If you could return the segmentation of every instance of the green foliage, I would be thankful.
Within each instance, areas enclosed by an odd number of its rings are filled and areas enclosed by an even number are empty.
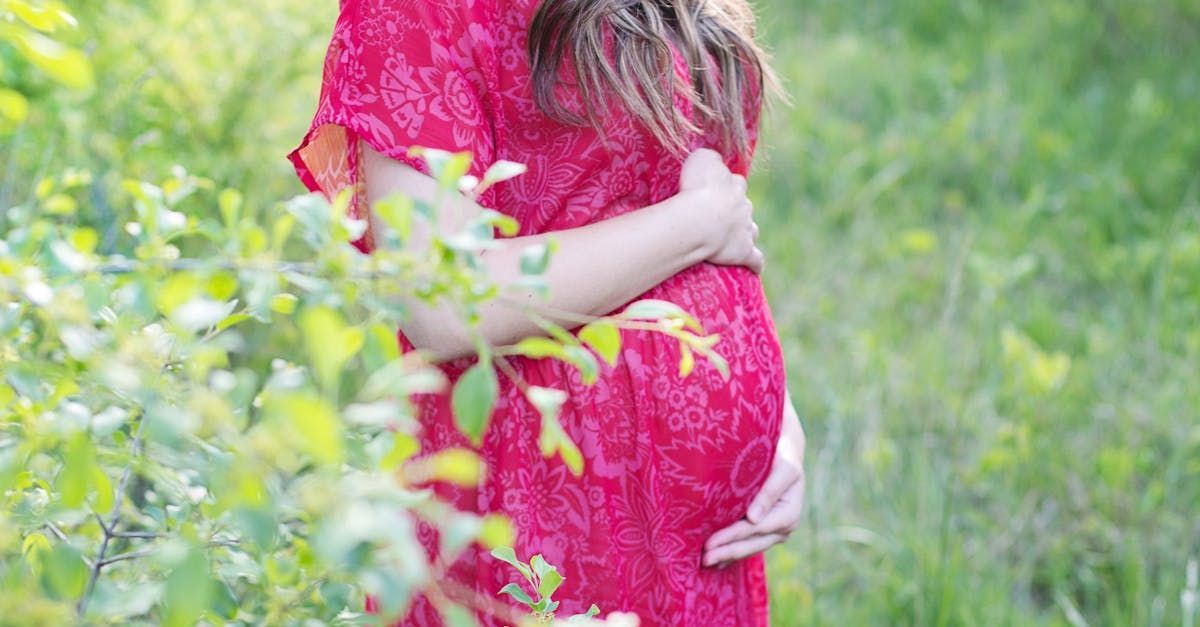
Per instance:
[[[419,354],[400,355],[393,331],[404,301],[452,302],[474,321],[478,307],[496,294],[476,254],[497,244],[493,230],[515,232],[501,216],[485,214],[456,234],[435,237],[430,250],[419,254],[396,245],[364,256],[348,245],[366,226],[346,215],[345,197],[331,204],[307,195],[273,206],[265,229],[237,193],[178,170],[162,185],[125,181],[129,205],[116,213],[125,234],[114,245],[126,255],[98,255],[94,230],[81,226],[77,211],[44,211],[57,188],[78,207],[86,202],[64,178],[41,186],[32,204],[10,208],[0,251],[0,292],[10,305],[0,312],[0,490],[6,499],[0,520],[19,533],[0,538],[0,574],[17,581],[37,574],[39,600],[17,622],[61,610],[54,602],[71,603],[86,621],[152,620],[175,626],[222,620],[256,623],[353,620],[363,594],[374,594],[387,614],[400,611],[413,593],[438,584],[414,535],[416,515],[440,527],[444,559],[451,560],[472,541],[492,548],[513,542],[513,528],[502,516],[458,513],[418,487],[433,481],[474,487],[485,470],[475,452],[457,448],[421,455],[409,396],[444,390],[445,377]],[[455,383],[452,399],[457,425],[478,446],[500,391],[496,368],[519,348],[489,345],[471,324],[482,358]],[[582,457],[556,418],[566,394],[515,380],[515,384],[543,414],[543,451],[582,472]],[[672,332],[672,319],[687,315],[654,304],[671,317],[655,318],[643,303],[636,325],[623,315],[589,321],[585,336],[607,356],[619,351],[621,327]],[[566,329],[540,318],[553,339],[542,340],[595,377],[596,358]],[[482,183],[458,181],[466,156],[424,150],[448,192]],[[549,599],[562,576],[535,559],[540,594]],[[208,196],[213,212],[194,197]]]
[[[0,45],[6,44],[12,47],[20,58],[62,85],[79,90],[89,90],[95,83],[91,64],[81,51],[60,41],[57,36],[60,31],[74,29],[77,25],[75,19],[60,3],[52,2],[47,4],[31,3],[21,0],[4,0],[0,5]],[[24,94],[7,86],[8,80],[0,83],[0,136],[6,135],[16,125],[25,122],[29,112],[29,102]]]
[[[1200,276],[1195,247],[1200,227],[1200,81],[1189,60],[1200,57],[1200,5],[1193,1],[1065,0],[891,0],[858,4],[807,0],[760,3],[763,27],[794,103],[769,112],[759,169],[751,181],[768,261],[766,283],[787,355],[792,395],[809,430],[809,503],[806,525],[768,560],[776,624],[1059,625],[1172,625],[1195,615],[1181,603],[1188,561],[1200,555],[1196,523],[1200,505],[1200,368]]]
[[[491,556],[512,566],[519,573],[534,592],[530,595],[519,583],[509,583],[502,587],[497,594],[506,595],[515,601],[526,606],[537,623],[550,623],[555,621],[555,612],[560,604],[551,598],[564,581],[564,577],[538,553],[532,556],[529,563],[522,562],[516,555],[512,548],[506,546],[493,549]],[[586,613],[572,616],[566,619],[566,623],[583,622],[598,615],[601,610],[593,603]]]

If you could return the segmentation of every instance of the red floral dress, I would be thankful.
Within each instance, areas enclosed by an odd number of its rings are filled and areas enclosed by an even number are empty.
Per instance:
[[[585,472],[576,478],[558,458],[544,459],[537,444],[541,418],[519,391],[502,376],[500,399],[480,451],[488,466],[486,480],[475,490],[438,485],[439,494],[463,510],[507,514],[517,528],[516,552],[524,558],[540,552],[565,575],[559,617],[582,611],[595,602],[603,611],[635,611],[645,625],[763,626],[768,622],[765,578],[761,554],[720,569],[701,567],[702,546],[710,534],[741,518],[767,475],[780,432],[785,389],[782,353],[758,276],[744,268],[701,263],[675,275],[641,297],[672,301],[698,317],[708,332],[721,334],[716,350],[729,360],[732,376],[727,382],[702,359],[688,379],[680,379],[678,343],[656,333],[624,331],[619,364],[603,368],[598,384],[584,385],[575,369],[553,360],[516,359],[511,362],[529,384],[562,389],[570,395],[560,419],[585,456]],[[425,170],[405,153],[413,145],[473,152],[477,176],[498,158],[527,164],[528,173],[486,192],[480,203],[519,219],[523,235],[578,227],[656,203],[677,193],[682,160],[626,114],[608,115],[602,131],[559,124],[543,114],[534,103],[525,44],[537,0],[343,0],[326,63],[318,110],[309,133],[290,157],[306,186],[330,194],[358,183],[357,138],[385,155]],[[517,573],[475,546],[448,570],[453,581],[491,600]],[[470,445],[455,429],[446,395],[420,400],[424,452]],[[420,597],[412,605],[405,624],[428,625],[442,622],[432,604]],[[744,173],[751,157],[727,154],[729,167]],[[445,366],[453,378],[470,363],[462,360]],[[432,550],[438,539],[426,529],[421,540]],[[687,80],[684,60],[676,53],[676,71]],[[694,137],[694,147],[711,144],[710,134]],[[578,106],[576,94],[564,89],[565,102]],[[758,95],[746,98],[757,112]],[[367,253],[372,242],[355,243]]]

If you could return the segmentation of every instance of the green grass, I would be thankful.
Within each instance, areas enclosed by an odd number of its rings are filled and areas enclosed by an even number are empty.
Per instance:
[[[769,261],[768,286],[789,360],[790,385],[809,432],[809,516],[789,544],[770,553],[773,613],[777,625],[832,624],[1180,624],[1186,562],[1200,557],[1200,77],[1200,2],[782,2],[762,5],[763,22],[794,105],[774,110],[754,183]]]

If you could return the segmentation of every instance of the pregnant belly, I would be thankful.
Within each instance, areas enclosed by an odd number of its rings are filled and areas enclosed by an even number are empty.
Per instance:
[[[642,427],[648,429],[667,504],[678,508],[677,516],[695,541],[702,542],[714,531],[742,517],[766,476],[778,441],[785,394],[785,383],[782,353],[759,278],[744,268],[700,264],[674,277],[647,293],[645,297],[671,301],[698,318],[707,333],[721,336],[715,350],[729,362],[729,379],[724,379],[713,366],[700,357],[690,377],[680,377],[678,343],[660,334],[629,334],[628,366],[636,390]]]

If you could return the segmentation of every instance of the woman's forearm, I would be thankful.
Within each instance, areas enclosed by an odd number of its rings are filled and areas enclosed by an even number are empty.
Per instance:
[[[572,229],[502,240],[503,247],[485,252],[480,258],[505,298],[485,304],[481,313],[481,333],[493,345],[510,344],[542,331],[526,314],[526,307],[544,312],[543,317],[572,327],[571,321],[554,316],[556,310],[584,316],[604,315],[711,254],[703,226],[688,218],[700,195],[684,193],[659,203],[611,219]],[[416,347],[430,351],[440,360],[469,355],[475,350],[472,335],[447,304],[433,306],[414,300],[408,302],[409,317],[399,325]],[[398,191],[419,200],[431,201],[439,194],[433,180],[377,154],[372,157],[366,149],[367,199],[372,202]],[[550,292],[545,299],[530,290],[519,286],[521,253],[526,247],[549,242],[554,239],[558,247],[543,276]],[[461,226],[467,216],[481,210],[467,199],[457,196],[439,210],[440,228],[449,232]],[[427,246],[428,232],[416,233],[411,246]]]
[[[688,196],[676,196],[664,202],[607,220],[572,229],[503,240],[504,247],[486,252],[481,258],[492,280],[499,286],[505,299],[491,301],[483,306],[480,330],[487,342],[501,346],[543,332],[526,314],[526,309],[540,312],[544,318],[572,327],[574,321],[557,317],[555,311],[587,316],[605,315],[677,273],[705,259],[706,245],[698,230],[686,221]],[[402,327],[414,343],[443,359],[470,354],[475,347],[467,330],[442,308],[419,305],[411,306],[411,320]],[[521,277],[519,256],[526,247],[549,242],[553,239],[558,247],[542,277],[549,289],[545,298],[516,284]]]

